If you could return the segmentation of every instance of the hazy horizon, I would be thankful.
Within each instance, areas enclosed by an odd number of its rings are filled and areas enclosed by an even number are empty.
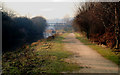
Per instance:
[[[12,10],[19,14],[21,16],[26,16],[31,18],[37,16],[41,16],[47,19],[60,19],[64,18],[64,16],[68,15],[70,17],[74,17],[77,10],[76,10],[78,6],[78,3],[80,7],[84,2],[95,1],[105,1],[103,0],[28,0],[30,1],[26,0],[5,0],[3,1],[2,1],[5,7],[7,7],[7,8]],[[109,1],[113,1],[111,0],[106,0]],[[116,0],[114,1],[118,1],[120,0]]]
[[[12,10],[19,14],[21,16],[27,16],[31,18],[37,16],[42,16],[46,18],[47,19],[60,19],[64,18],[64,16],[68,15],[70,17],[74,17],[75,9],[75,4],[72,2],[4,2],[4,6],[7,7],[7,8]]]

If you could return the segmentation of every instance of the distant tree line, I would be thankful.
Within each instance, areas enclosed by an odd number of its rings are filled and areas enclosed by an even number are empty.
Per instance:
[[[65,24],[65,26],[63,30],[67,32],[72,32],[73,30],[72,24],[73,20],[72,17],[71,19],[69,15],[65,15],[63,19],[63,21]]]
[[[0,10],[1,13],[2,11],[2,46],[3,52],[9,51],[11,50],[15,50],[15,49],[20,47],[24,45],[24,44],[28,44],[39,39],[42,39],[43,37],[43,33],[47,25],[46,19],[40,16],[35,17],[31,19],[26,17],[17,17],[14,13],[13,11],[12,13],[3,8],[3,10]]]
[[[68,32],[72,32],[73,30],[72,24],[73,20],[68,20],[65,25],[64,30],[64,31]]]
[[[102,44],[107,45],[107,46],[112,48],[115,47],[116,42],[115,27],[116,27],[115,24],[115,8],[116,6],[117,15],[119,24],[120,26],[120,2],[115,3],[117,2],[88,2],[84,3],[84,5],[76,7],[78,8],[77,13],[75,17],[73,22],[73,26],[75,30],[76,31],[83,32],[87,35],[85,36],[92,41],[97,42],[95,43]]]

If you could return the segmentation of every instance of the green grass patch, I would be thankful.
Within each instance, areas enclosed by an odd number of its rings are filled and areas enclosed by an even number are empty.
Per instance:
[[[49,41],[42,41],[43,43],[36,46],[31,47],[31,46],[27,49],[20,49],[17,51],[8,52],[3,54],[2,59],[3,59],[2,63],[3,67],[2,72],[4,74],[18,74],[18,75],[25,74],[29,74],[33,75],[31,74],[47,73],[51,73],[56,74],[54,73],[68,72],[68,73],[73,71],[76,70],[80,69],[80,67],[76,64],[75,64],[64,62],[64,59],[67,58],[73,54],[69,52],[68,52],[63,49],[63,46],[62,41],[67,34],[65,34],[60,36],[59,36],[54,39],[55,40]]]
[[[80,35],[79,33],[75,33],[77,39],[78,39],[86,45],[87,45],[91,48],[95,50],[104,57],[108,59],[117,64],[119,64],[120,60],[119,61],[120,53],[118,54],[117,54],[114,52],[109,48],[105,48],[97,45],[98,44],[92,43],[85,37],[81,35],[83,34]]]

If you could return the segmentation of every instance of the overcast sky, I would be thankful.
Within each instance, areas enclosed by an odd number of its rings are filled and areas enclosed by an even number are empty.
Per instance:
[[[26,15],[30,17],[38,16],[42,16],[46,18],[47,19],[62,18],[66,15],[70,15],[68,16],[73,17],[75,13],[75,3],[76,5],[80,2],[90,1],[88,0],[2,0],[3,3],[4,1],[4,5],[9,8],[15,11],[21,15],[22,16],[26,16]],[[94,0],[89,0],[92,1]]]
[[[31,17],[38,16],[42,16],[48,19],[58,18],[62,18],[66,15],[70,15],[68,16],[73,17],[74,13],[75,9],[74,11],[75,7],[73,2],[5,2],[4,5],[9,8],[15,11],[21,15],[23,16],[27,15]]]

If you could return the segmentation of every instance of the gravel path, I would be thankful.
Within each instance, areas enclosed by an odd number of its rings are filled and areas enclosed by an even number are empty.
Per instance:
[[[118,73],[118,66],[109,60],[108,60],[103,57],[98,53],[94,50],[90,48],[82,43],[77,39],[75,37],[74,33],[71,33],[67,36],[66,36],[64,40],[63,40],[65,45],[65,49],[74,53],[74,54],[75,55],[68,60],[72,60],[72,62],[76,63],[83,67],[83,68],[78,71],[72,73]]]

